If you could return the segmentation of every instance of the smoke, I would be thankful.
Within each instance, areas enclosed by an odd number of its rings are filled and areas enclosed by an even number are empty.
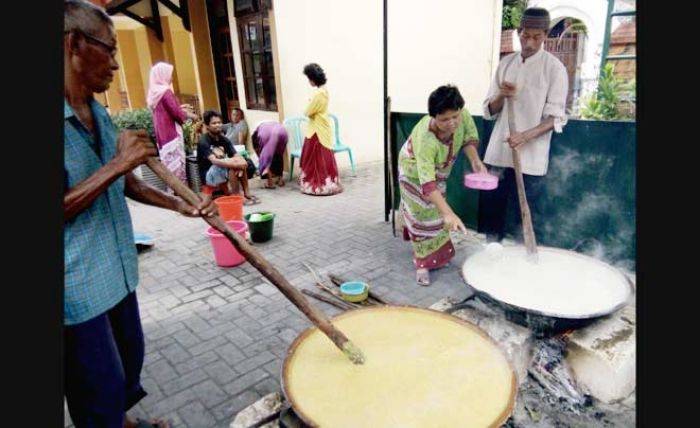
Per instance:
[[[488,169],[488,173],[495,176],[500,180],[502,180],[504,176],[505,169],[506,168],[489,166]]]
[[[629,270],[634,270],[633,249],[630,255],[636,237],[634,212],[630,212],[624,201],[611,190],[620,183],[609,182],[608,174],[615,162],[614,156],[599,153],[583,154],[572,149],[562,147],[559,153],[552,159],[549,172],[545,181],[546,204],[541,208],[543,213],[551,213],[555,215],[543,215],[548,221],[539,225],[546,240],[563,243],[573,249],[613,265]]]
[[[550,195],[564,196],[573,183],[571,179],[588,171],[604,171],[610,169],[613,165],[614,160],[612,156],[608,156],[603,154],[588,154],[585,156],[577,151],[563,146],[560,154],[552,158],[547,177],[547,190]]]

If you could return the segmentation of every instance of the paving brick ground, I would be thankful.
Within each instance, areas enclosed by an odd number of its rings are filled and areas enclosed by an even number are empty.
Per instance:
[[[146,340],[146,355],[142,381],[149,394],[131,412],[138,417],[168,416],[179,427],[227,427],[237,412],[268,393],[279,390],[280,370],[287,349],[295,337],[311,323],[249,264],[227,269],[216,266],[202,220],[186,218],[174,213],[129,201],[135,229],[156,238],[155,247],[139,255],[140,281],[138,294]],[[343,170],[341,178],[346,191],[331,197],[313,197],[301,194],[295,182],[274,190],[260,188],[260,179],[253,180],[254,193],[264,202],[245,211],[270,210],[277,214],[273,241],[255,245],[296,287],[313,289],[313,279],[301,262],[308,263],[324,276],[328,272],[371,283],[373,291],[394,302],[427,307],[443,297],[462,299],[470,294],[459,275],[459,267],[481,239],[461,238],[457,244],[457,255],[450,265],[433,273],[431,287],[420,287],[415,282],[410,243],[392,235],[391,224],[384,222],[383,168],[381,163],[359,165],[356,177]],[[338,309],[324,303],[315,302],[329,315],[337,313]],[[71,426],[67,414],[65,426]]]

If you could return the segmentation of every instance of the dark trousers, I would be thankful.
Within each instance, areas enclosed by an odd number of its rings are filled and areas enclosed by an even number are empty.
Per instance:
[[[144,359],[144,340],[136,295],[133,291],[109,311],[85,322],[64,327],[64,338],[65,394],[71,418],[76,428],[91,427],[106,427],[123,428],[125,412],[147,395],[140,383],[140,375]]]
[[[510,168],[504,168],[499,171],[501,174],[497,188],[490,191],[480,191],[479,202],[478,231],[488,235],[494,235],[498,241],[502,240],[507,230],[514,230],[516,238],[520,238],[522,234],[520,211],[514,169]],[[542,190],[544,183],[544,176],[535,176],[523,174],[525,189],[533,219],[535,234],[539,236],[535,202]]]

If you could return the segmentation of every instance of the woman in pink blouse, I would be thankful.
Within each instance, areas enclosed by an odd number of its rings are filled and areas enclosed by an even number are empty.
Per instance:
[[[173,65],[162,62],[157,62],[150,71],[147,104],[152,113],[153,123],[160,159],[166,167],[187,185],[184,144],[184,135],[181,125],[188,119],[198,120],[198,116],[191,111],[191,107],[180,104],[174,93],[172,83]]]

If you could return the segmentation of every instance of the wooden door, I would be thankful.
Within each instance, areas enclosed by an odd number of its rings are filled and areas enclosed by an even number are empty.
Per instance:
[[[232,47],[230,29],[226,4],[226,0],[207,0],[207,11],[209,19],[211,44],[217,81],[217,85],[221,111],[225,122],[230,121],[230,117],[231,110],[235,107],[240,107],[237,88],[237,82],[234,65],[234,55]]]

